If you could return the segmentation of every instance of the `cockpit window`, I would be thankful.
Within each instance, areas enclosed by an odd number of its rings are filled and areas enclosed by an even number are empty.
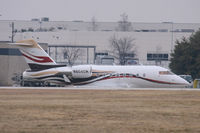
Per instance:
[[[159,71],[159,74],[162,75],[174,75],[172,72],[168,71]]]

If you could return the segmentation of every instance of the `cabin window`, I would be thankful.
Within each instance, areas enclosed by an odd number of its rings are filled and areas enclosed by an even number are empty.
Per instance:
[[[173,75],[173,73],[169,71],[159,71],[159,74],[162,75]]]

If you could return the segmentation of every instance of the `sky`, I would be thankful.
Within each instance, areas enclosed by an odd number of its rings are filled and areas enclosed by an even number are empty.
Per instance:
[[[49,17],[50,21],[72,21],[76,20],[91,21],[93,16],[97,21],[110,22],[115,22],[120,20],[120,14],[127,13],[129,21],[134,22],[163,22],[186,23],[200,23],[200,0],[0,0],[0,20],[31,20],[32,18],[36,18]]]

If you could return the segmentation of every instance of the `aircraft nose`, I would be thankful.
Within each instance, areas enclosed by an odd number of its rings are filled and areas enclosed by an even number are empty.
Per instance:
[[[179,83],[185,86],[189,86],[191,84],[189,82],[184,79],[180,77],[178,77],[179,79]]]

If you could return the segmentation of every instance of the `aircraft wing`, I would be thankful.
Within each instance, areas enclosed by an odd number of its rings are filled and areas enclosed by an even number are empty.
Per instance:
[[[72,70],[68,70],[70,71],[62,71],[57,73],[56,75],[62,75],[63,78],[65,82],[70,83],[71,83],[70,79],[72,76]]]

